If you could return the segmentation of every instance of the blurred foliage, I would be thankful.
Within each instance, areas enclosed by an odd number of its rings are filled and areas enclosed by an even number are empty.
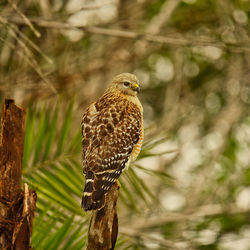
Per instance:
[[[117,0],[93,1],[83,0],[0,1],[0,99],[10,97],[27,109],[23,180],[36,189],[38,196],[36,218],[33,233],[32,243],[35,249],[84,249],[89,216],[79,208],[84,183],[81,164],[80,125],[81,117],[87,105],[98,97],[105,89],[112,77],[121,72],[131,72],[136,74],[142,83],[140,98],[144,106],[145,138],[142,152],[134,164],[120,179],[119,211],[120,231],[117,249],[209,249],[230,250],[235,249],[248,250],[250,245],[250,223],[249,219],[250,203],[250,117],[249,110],[250,98],[249,71],[250,65],[249,28],[250,0],[131,0],[121,1]],[[130,38],[129,31],[138,33],[137,38]],[[91,27],[102,27],[102,32]],[[144,34],[151,34],[150,40]],[[90,28],[84,30],[84,24]]]

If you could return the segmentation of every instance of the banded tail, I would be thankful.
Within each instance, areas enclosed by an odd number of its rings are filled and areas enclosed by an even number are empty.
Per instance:
[[[122,171],[121,169],[119,170],[110,171],[94,174],[92,171],[88,170],[87,171],[85,179],[85,184],[84,191],[82,199],[81,207],[86,211],[93,210],[99,210],[104,207],[105,203],[105,195],[113,184],[116,182]]]
[[[101,189],[96,189],[96,180],[95,176],[92,171],[87,171],[85,179],[85,184],[84,191],[82,199],[81,207],[86,211],[92,210],[96,210],[100,209],[104,206],[105,200],[104,192],[99,192],[103,190]],[[95,188],[94,187],[95,184]]]

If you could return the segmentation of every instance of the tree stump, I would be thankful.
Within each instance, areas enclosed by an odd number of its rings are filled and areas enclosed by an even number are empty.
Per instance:
[[[115,246],[118,233],[118,219],[116,210],[117,198],[118,200],[119,186],[116,182],[110,189],[106,195],[105,204],[103,208],[99,210],[93,211],[89,227],[88,236],[88,240],[86,248],[88,250],[113,250]]]
[[[25,111],[14,104],[14,100],[8,99],[4,102],[2,111],[1,124],[0,153],[0,249],[14,249],[23,250],[30,249],[30,239],[32,230],[32,226],[35,209],[36,199],[36,195],[35,191],[29,189],[27,184],[24,184],[24,191],[21,190],[22,162],[24,146],[25,126]]]

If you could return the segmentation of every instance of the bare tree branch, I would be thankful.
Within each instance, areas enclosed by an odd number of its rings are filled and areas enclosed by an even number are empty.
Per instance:
[[[204,38],[198,37],[186,38],[182,35],[179,37],[169,37],[157,35],[154,35],[146,33],[141,33],[133,31],[129,31],[113,29],[91,26],[79,25],[75,25],[61,22],[41,19],[35,18],[29,18],[30,21],[41,27],[55,29],[80,29],[88,33],[107,36],[120,37],[130,39],[146,40],[146,41],[164,44],[166,44],[177,47],[178,46],[214,46],[220,48],[227,49],[233,52],[239,53],[240,52],[250,52],[249,46],[243,42],[239,43],[231,44],[227,44],[221,41],[209,38],[209,37]],[[23,20],[17,17],[4,17],[10,22],[28,25]]]
[[[164,23],[168,22],[169,18],[173,15],[172,14],[179,4],[180,2],[180,0],[169,0],[165,2],[165,3],[162,7],[160,13],[154,17],[146,29],[147,33],[154,34],[158,34]]]
[[[169,212],[165,212],[161,214],[157,214],[156,216],[149,217],[142,219],[136,219],[136,224],[132,224],[121,226],[120,230],[122,233],[123,229],[123,228],[127,228],[128,226],[134,230],[139,231],[144,229],[162,225],[165,225],[166,223],[183,221],[188,220],[192,220],[203,217],[216,216],[225,214],[226,215],[232,215],[245,213],[249,213],[250,209],[245,209],[237,207],[235,204],[231,204],[226,206],[223,206],[219,204],[208,204],[210,205],[205,205],[198,208],[197,207],[195,212],[187,212],[179,213]]]
[[[130,238],[135,237],[139,237],[145,240],[149,240],[151,242],[155,242],[160,245],[158,246],[164,247],[164,249],[168,249],[177,250],[184,249],[181,247],[179,247],[177,242],[172,241],[157,237],[158,236],[151,235],[148,233],[144,233],[138,230],[139,231],[129,228],[121,228],[120,231],[120,233],[130,237]],[[189,247],[188,249],[191,250],[193,249]]]
[[[41,37],[41,34],[38,32],[30,21],[29,18],[28,18],[24,15],[13,1],[14,0],[9,0],[9,2],[13,8],[21,17],[25,23],[25,24],[29,26],[30,28],[38,38]]]

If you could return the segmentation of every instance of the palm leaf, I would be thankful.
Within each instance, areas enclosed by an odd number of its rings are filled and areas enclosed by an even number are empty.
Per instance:
[[[53,142],[56,134],[57,129],[58,111],[58,105],[57,105],[54,110],[51,122],[49,125],[49,127],[46,132],[47,132],[47,138],[46,143],[44,147],[45,148],[44,153],[42,160],[45,161],[47,159],[48,159],[50,153],[53,146]]]
[[[62,123],[62,127],[60,132],[58,141],[57,148],[55,156],[57,156],[61,154],[65,145],[70,129],[71,120],[73,107],[74,103],[73,99],[72,99],[68,106],[66,113],[66,115],[64,117],[64,122]]]
[[[73,223],[74,217],[67,219],[58,229],[58,230],[51,234],[49,238],[47,238],[46,242],[43,246],[43,249],[55,249],[59,246],[62,245],[63,241],[64,241],[65,237],[69,232],[71,224]]]

